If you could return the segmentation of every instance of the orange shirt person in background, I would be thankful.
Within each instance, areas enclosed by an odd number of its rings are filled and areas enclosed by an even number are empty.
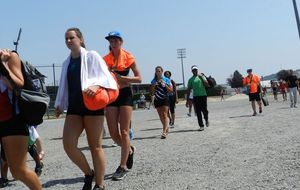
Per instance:
[[[243,79],[243,85],[250,89],[249,90],[249,100],[251,103],[251,104],[253,111],[253,116],[256,116],[257,114],[256,110],[255,101],[256,101],[259,107],[259,113],[262,113],[262,108],[260,92],[261,92],[260,85],[260,78],[259,76],[252,73],[252,69],[248,69],[247,71],[248,75]]]

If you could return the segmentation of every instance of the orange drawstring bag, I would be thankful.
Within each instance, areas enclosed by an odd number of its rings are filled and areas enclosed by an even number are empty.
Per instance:
[[[93,111],[105,108],[107,105],[113,102],[118,98],[119,92],[119,86],[117,82],[117,80],[114,73],[111,72],[111,73],[113,77],[116,81],[118,87],[116,90],[114,89],[105,88],[101,87],[98,89],[93,97],[89,96],[88,95],[87,93],[83,92],[83,100],[86,107],[88,109]]]

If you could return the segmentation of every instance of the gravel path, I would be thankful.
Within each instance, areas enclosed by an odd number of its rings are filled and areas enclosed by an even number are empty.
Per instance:
[[[177,116],[175,128],[170,130],[170,134],[165,141],[160,139],[161,125],[155,109],[134,111],[133,118],[134,140],[132,144],[137,148],[133,169],[123,181],[115,182],[110,179],[111,175],[118,166],[120,154],[120,147],[111,147],[112,141],[107,134],[103,141],[103,145],[107,160],[106,175],[106,189],[145,189],[149,190],[154,189],[158,190],[173,189],[214,189],[219,190],[228,189],[247,189],[251,190],[260,189],[300,189],[300,108],[290,108],[288,102],[274,102],[269,96],[270,106],[264,108],[263,113],[255,117],[251,116],[252,112],[246,96],[239,95],[229,98],[223,102],[219,102],[219,99],[210,99],[209,106],[210,127],[206,128],[203,132],[198,131],[197,120],[195,116],[190,117],[186,116],[187,110],[183,104],[177,106]],[[68,158],[64,152],[62,145],[62,133],[63,119],[45,121],[37,130],[43,138],[44,148],[46,153],[44,162],[45,166],[41,179],[44,189],[54,190],[75,189],[81,189],[83,182],[83,175],[80,171]],[[79,146],[91,164],[91,159],[86,141],[85,133],[80,138]],[[26,188],[22,183],[13,181],[7,189],[18,190]],[[31,168],[35,168],[31,157],[28,162]]]

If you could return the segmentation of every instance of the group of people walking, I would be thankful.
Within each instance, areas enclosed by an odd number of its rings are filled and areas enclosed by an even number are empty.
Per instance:
[[[104,114],[106,118],[110,135],[115,143],[121,147],[120,161],[115,172],[112,177],[113,180],[122,180],[133,166],[133,156],[136,148],[130,144],[129,133],[129,128],[131,121],[133,98],[130,83],[141,83],[141,76],[133,55],[126,51],[122,47],[123,39],[120,33],[115,31],[110,33],[105,37],[109,43],[109,53],[102,59],[100,55],[94,51],[87,51],[85,48],[83,35],[78,28],[69,28],[65,34],[66,45],[71,50],[71,54],[63,64],[61,79],[55,104],[57,118],[64,110],[67,110],[63,134],[63,143],[65,151],[69,157],[81,170],[85,176],[83,190],[92,189],[92,182],[95,177],[95,184],[93,189],[104,189],[105,160],[104,153],[102,149],[102,138]],[[83,102],[82,93],[85,93],[90,96],[94,96],[99,87],[116,89],[117,85],[120,89],[118,98],[104,109],[95,110],[91,111],[86,108]],[[78,139],[83,130],[85,130],[93,161],[94,171],[89,165],[84,155],[78,148]],[[117,84],[113,78],[111,72],[116,76]],[[130,69],[135,76],[129,76]]]
[[[102,141],[103,125],[105,116],[111,138],[115,143],[121,147],[120,160],[112,177],[113,180],[122,180],[133,166],[133,158],[136,148],[131,144],[129,134],[133,105],[133,97],[130,83],[140,83],[142,79],[133,55],[122,48],[123,39],[120,33],[116,31],[110,32],[105,38],[109,43],[109,53],[102,58],[96,51],[86,51],[83,35],[79,28],[69,28],[65,33],[65,42],[70,54],[63,63],[60,82],[54,107],[57,118],[66,110],[66,116],[63,131],[63,147],[68,157],[82,172],[85,176],[82,190],[93,189],[104,189],[105,157],[102,147]],[[41,183],[36,174],[29,169],[26,163],[28,146],[29,126],[13,110],[13,87],[11,81],[21,87],[25,84],[21,69],[20,60],[17,54],[8,50],[1,50],[1,69],[9,72],[7,76],[1,72],[0,84],[1,90],[0,105],[0,129],[2,147],[5,153],[5,158],[14,178],[21,181],[31,189],[41,189]],[[171,78],[171,71],[163,71],[162,66],[156,66],[154,78],[151,82],[151,94],[154,98],[153,102],[163,126],[161,138],[165,139],[168,134],[169,125],[174,127],[175,121],[175,105],[178,101],[176,84]],[[107,105],[105,109],[91,110],[84,105],[83,93],[93,98],[100,87],[110,89],[119,89],[119,95],[115,101]],[[200,121],[201,113],[204,114],[205,122],[208,127],[208,110],[201,107],[206,105],[206,95],[203,90],[207,81],[202,76],[202,80],[189,80],[189,89],[193,89],[196,100],[198,121],[201,129],[202,125]],[[78,147],[78,139],[83,131],[85,131],[93,162],[93,167],[90,166],[85,156]],[[131,70],[134,76],[128,75]],[[202,84],[201,89],[196,86]],[[196,67],[193,67],[193,74]],[[92,184],[95,178],[94,187]]]
[[[291,108],[297,108],[297,91],[298,91],[300,95],[300,87],[299,82],[296,75],[294,74],[293,70],[290,69],[286,78],[285,79],[280,81],[280,84],[276,84],[278,83],[273,81],[271,83],[271,89],[273,93],[275,102],[279,100],[278,99],[277,95],[279,90],[280,90],[283,96],[283,100],[287,102],[287,92],[289,93],[290,105]],[[243,85],[246,86],[249,91],[248,95],[249,97],[249,101],[251,102],[251,106],[253,111],[253,116],[257,116],[257,111],[255,102],[257,102],[259,113],[262,113],[262,105],[261,96],[262,90],[264,94],[266,90],[267,89],[263,89],[263,88],[260,84],[260,77],[257,75],[252,73],[252,69],[248,69],[247,71],[247,75],[243,80]]]
[[[60,82],[54,107],[57,118],[66,110],[66,116],[63,131],[63,147],[68,157],[82,172],[84,176],[83,190],[94,190],[105,189],[104,180],[106,160],[102,146],[102,138],[104,119],[106,119],[111,138],[117,145],[121,147],[120,160],[112,177],[113,180],[122,180],[133,166],[133,159],[136,149],[131,143],[129,134],[130,130],[133,106],[133,96],[131,88],[131,83],[141,83],[142,79],[138,66],[133,55],[122,48],[123,38],[119,32],[115,31],[109,33],[105,38],[109,44],[109,53],[102,58],[96,51],[90,51],[86,49],[83,35],[79,28],[69,28],[65,33],[65,43],[70,52],[62,66]],[[26,163],[27,157],[29,129],[27,125],[19,116],[18,105],[13,103],[14,99],[14,84],[21,88],[24,84],[24,79],[21,70],[20,60],[17,54],[8,50],[0,50],[1,61],[0,68],[0,129],[1,147],[4,154],[0,156],[5,160],[14,178],[23,182],[28,188],[36,190],[43,188],[37,174],[28,168]],[[161,139],[166,139],[169,132],[169,126],[174,128],[175,120],[175,106],[178,101],[178,96],[175,83],[171,78],[171,72],[163,70],[162,66],[156,66],[154,77],[151,82],[150,93],[162,125]],[[209,112],[207,108],[207,90],[209,84],[206,78],[194,64],[191,68],[192,76],[188,81],[188,85],[186,97],[186,106],[193,104],[197,118],[200,131],[204,131],[204,126],[209,127]],[[95,110],[88,109],[84,104],[83,94],[93,98],[100,88],[120,90],[116,100],[103,108]],[[249,88],[249,98],[252,106],[253,116],[257,115],[255,100],[258,105],[258,112],[262,113],[260,77],[252,73],[252,69],[248,69],[247,74],[242,83]],[[93,167],[89,165],[85,156],[78,147],[78,139],[83,131],[85,131],[92,159]],[[290,94],[291,107],[296,107],[297,99],[297,78],[291,73],[286,80]],[[132,70],[133,76],[128,74]],[[95,185],[91,184],[95,178]]]
[[[83,35],[79,28],[69,28],[65,33],[65,42],[68,49],[70,49],[70,54],[64,62],[62,68],[60,83],[55,103],[55,114],[58,118],[65,110],[67,111],[63,131],[63,146],[66,153],[71,160],[83,173],[85,177],[84,180],[83,190],[98,189],[104,189],[105,159],[104,151],[102,149],[102,139],[104,116],[105,114],[111,138],[121,147],[120,161],[112,178],[114,180],[122,180],[133,166],[133,156],[136,148],[130,144],[129,129],[131,122],[133,99],[130,83],[140,83],[142,79],[133,55],[122,48],[123,39],[120,33],[116,31],[110,32],[105,38],[109,43],[109,53],[103,58],[95,51],[90,51],[86,50]],[[18,112],[14,112],[13,106],[13,87],[12,82],[21,88],[24,84],[24,79],[22,75],[20,60],[17,54],[8,50],[0,50],[1,62],[0,67],[1,71],[0,80],[0,130],[1,146],[5,153],[5,159],[10,170],[14,178],[23,182],[28,188],[37,190],[42,188],[40,181],[35,173],[29,169],[26,163],[27,156],[29,129],[27,125],[19,116]],[[116,100],[108,105],[105,109],[90,110],[84,105],[83,94],[91,97],[95,96],[99,87],[103,88],[119,90],[119,94]],[[90,166],[85,156],[78,147],[78,141],[80,134],[85,130],[93,162],[93,167]],[[128,76],[131,70],[134,76]],[[92,184],[95,177],[95,185]]]
[[[154,105],[158,113],[161,122],[163,127],[162,132],[161,139],[166,139],[169,131],[169,125],[171,129],[174,127],[175,119],[175,104],[178,103],[178,96],[176,88],[176,84],[171,78],[171,71],[165,71],[163,75],[163,69],[160,65],[155,68],[155,73],[154,78],[151,82],[150,97],[154,96]],[[192,105],[194,105],[195,113],[198,120],[199,130],[202,131],[204,130],[204,126],[209,127],[209,123],[207,105],[207,93],[206,88],[210,86],[204,75],[198,73],[198,68],[195,64],[191,69],[193,76],[189,79],[187,92],[186,99],[186,106],[190,107],[188,115],[191,116],[190,114]],[[170,116],[167,115],[170,113]]]

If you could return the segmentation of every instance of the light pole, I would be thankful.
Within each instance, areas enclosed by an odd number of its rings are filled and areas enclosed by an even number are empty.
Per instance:
[[[298,11],[297,7],[296,0],[293,0],[293,4],[294,8],[295,16],[297,24],[299,38],[300,40],[300,24]]]
[[[22,30],[20,27],[18,34],[17,40],[12,43],[15,45],[15,51],[19,50],[18,49],[19,42]]]
[[[183,62],[183,58],[186,58],[186,49],[184,48],[179,48],[181,49],[177,49],[177,58],[180,59],[181,59],[182,72],[183,82],[183,86],[185,89],[185,82],[184,71]]]

